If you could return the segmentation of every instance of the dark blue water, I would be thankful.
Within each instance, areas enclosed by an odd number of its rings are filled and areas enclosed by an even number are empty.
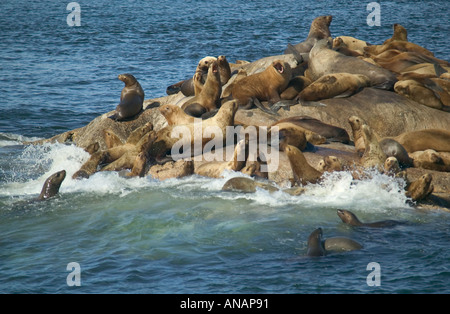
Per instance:
[[[253,61],[266,56],[281,54],[288,43],[297,43],[306,38],[311,20],[320,15],[333,15],[332,36],[349,35],[377,45],[392,35],[392,24],[399,23],[407,28],[409,40],[430,49],[439,58],[450,60],[448,47],[450,2],[446,1],[381,1],[381,27],[369,27],[366,22],[368,1],[207,1],[176,1],[81,1],[81,27],[69,27],[66,22],[68,1],[1,1],[0,6],[0,231],[0,292],[27,293],[100,293],[379,293],[448,293],[450,281],[448,244],[450,239],[449,214],[444,212],[420,212],[406,204],[404,195],[398,191],[398,184],[383,176],[351,187],[348,177],[332,177],[325,185],[312,187],[308,194],[298,198],[261,191],[251,196],[220,193],[224,179],[191,178],[160,183],[149,178],[127,180],[114,174],[100,174],[81,182],[65,179],[58,198],[44,203],[33,202],[48,175],[63,168],[70,174],[77,170],[87,157],[83,151],[75,147],[60,145],[25,147],[19,144],[21,139],[44,138],[83,126],[99,115],[115,109],[123,83],[116,78],[119,73],[131,73],[139,79],[148,99],[164,96],[167,86],[192,75],[198,61],[205,56],[226,55],[230,61],[241,60]],[[323,227],[325,236],[346,235],[364,243],[364,250],[312,260],[304,258],[307,236],[318,226]],[[335,210],[341,207],[352,209],[364,220],[399,219],[410,221],[410,225],[384,230],[369,231],[349,228],[341,224]],[[381,264],[381,287],[371,287],[366,284],[367,266],[371,261]],[[69,287],[65,280],[70,273],[65,266],[75,261],[81,265],[81,287]],[[388,192],[382,185],[392,186]]]

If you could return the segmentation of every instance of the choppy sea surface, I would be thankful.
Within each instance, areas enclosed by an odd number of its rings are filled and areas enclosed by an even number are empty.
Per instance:
[[[119,73],[131,73],[137,77],[149,98],[163,97],[167,86],[191,76],[198,61],[205,56],[226,55],[230,61],[241,60],[253,61],[266,56],[281,54],[288,43],[297,43],[306,38],[311,21],[319,15],[334,15],[330,30],[334,36],[349,35],[377,44],[392,36],[392,24],[399,23],[407,28],[409,40],[428,48],[439,58],[450,60],[448,48],[450,1],[381,1],[381,26],[367,26],[367,1],[193,1],[81,1],[81,27],[68,27],[66,7],[69,1],[0,1],[0,215],[0,293],[314,293],[450,293],[450,215],[443,211],[420,211],[409,205],[402,191],[402,183],[376,173],[372,179],[354,182],[348,173],[328,175],[322,184],[309,186],[305,194],[297,197],[259,190],[254,194],[223,193],[221,188],[226,180],[240,174],[226,173],[223,179],[192,177],[160,182],[149,177],[126,179],[115,173],[99,173],[86,180],[72,181],[71,176],[89,158],[86,152],[74,146],[58,144],[23,146],[21,141],[45,138],[83,126],[99,115],[116,108],[123,84],[116,78]],[[305,259],[307,235],[320,226],[325,237],[348,236],[363,244],[363,250]],[[351,228],[342,223],[336,213],[339,208],[351,209],[363,221],[391,219],[405,220],[408,224],[386,229]],[[44,202],[35,202],[45,180],[50,174],[63,169],[68,173],[57,197]],[[377,286],[367,284],[371,271],[366,268],[372,262],[378,263],[381,276]],[[80,286],[70,285],[74,268],[69,267],[73,262],[79,264]]]

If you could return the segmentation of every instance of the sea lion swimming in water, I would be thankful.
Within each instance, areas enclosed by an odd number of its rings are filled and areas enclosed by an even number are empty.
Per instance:
[[[359,220],[355,214],[350,211],[342,209],[338,209],[336,214],[340,217],[343,222],[347,224],[352,226],[365,227],[377,228],[388,227],[392,227],[398,225],[405,224],[404,222],[393,220],[386,220],[368,223],[364,223]]]
[[[66,176],[66,172],[67,171],[63,170],[53,174],[49,177],[46,180],[41,191],[40,196],[39,194],[38,200],[45,200],[55,196],[58,194],[60,187]]]
[[[309,256],[314,257],[327,255],[330,252],[343,252],[357,250],[361,249],[363,246],[355,240],[345,237],[333,237],[323,240],[323,232],[321,228],[317,228],[309,235],[307,245],[307,251],[306,255]]]

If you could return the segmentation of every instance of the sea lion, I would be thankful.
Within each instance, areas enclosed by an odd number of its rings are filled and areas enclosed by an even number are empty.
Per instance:
[[[323,243],[324,249],[325,249],[327,253],[332,251],[335,252],[346,252],[350,251],[359,250],[363,248],[363,246],[358,242],[350,238],[346,237],[331,237],[326,239]]]
[[[349,135],[345,129],[332,125],[323,122],[317,119],[307,116],[294,116],[279,120],[271,126],[283,123],[292,123],[301,127],[304,129],[319,135],[324,138],[328,141],[335,142],[340,142],[346,144],[350,143],[350,139]],[[308,141],[311,140],[310,135],[307,131],[306,133]],[[315,145],[324,144],[322,143],[318,143],[310,142]]]
[[[362,156],[365,150],[365,147],[364,138],[362,134],[362,125],[366,124],[366,123],[362,118],[355,116],[351,116],[348,120],[352,130],[353,139],[356,152],[361,156]]]
[[[228,82],[231,77],[231,69],[230,65],[228,61],[224,55],[222,55],[217,57],[218,67],[219,65],[220,81],[222,86],[224,86]]]
[[[398,174],[401,170],[400,165],[396,157],[391,156],[386,159],[384,165],[384,173],[390,175],[394,176]]]
[[[354,240],[347,237],[333,237],[323,240],[323,232],[321,228],[317,228],[309,235],[307,245],[307,251],[306,255],[311,257],[324,256],[331,252],[345,252],[362,249],[363,247],[361,244]]]
[[[220,99],[222,92],[222,84],[221,86],[219,67],[217,61],[212,61],[209,66],[207,79],[200,92],[193,98],[184,103],[181,108],[189,115],[199,117],[206,112],[209,112],[216,109],[220,106]],[[201,73],[196,73],[193,78],[194,82],[199,82],[201,79]],[[200,105],[200,111],[198,105]]]
[[[373,222],[369,223],[365,223],[361,222],[353,212],[346,210],[342,209],[338,209],[336,214],[340,217],[343,222],[347,224],[352,226],[365,227],[375,228],[392,227],[398,225],[404,224],[404,222],[393,220],[386,220]]]
[[[344,55],[331,49],[331,38],[319,40],[309,52],[308,73],[309,77],[314,81],[324,75],[336,73],[347,73],[365,75],[370,79],[370,86],[382,89],[391,90],[397,80],[395,75],[390,71],[374,65],[357,58]]]
[[[46,200],[58,194],[60,187],[66,176],[66,172],[67,171],[64,170],[57,172],[48,177],[44,183],[40,194],[38,198],[38,200]]]
[[[125,175],[128,177],[143,177],[145,176],[147,160],[147,156],[146,152],[140,152],[135,158],[133,165],[130,172]]]
[[[322,176],[322,173],[310,165],[303,154],[299,149],[295,147],[290,145],[286,145],[284,151],[288,158],[293,172],[294,180],[298,185],[305,185],[309,183],[318,183]]]
[[[383,45],[389,44],[390,43],[394,41],[408,41],[407,38],[407,30],[401,25],[397,23],[396,22],[393,26],[394,32],[391,38],[388,39],[384,41]]]
[[[319,16],[312,21],[308,35],[305,41],[294,45],[295,49],[300,53],[309,53],[309,52],[317,41],[325,38],[332,37],[330,32],[329,27],[332,21],[332,16]],[[286,49],[284,53],[286,54],[290,53],[289,49]]]
[[[432,87],[429,85],[425,85],[416,80],[403,80],[397,82],[394,87],[395,92],[406,97],[415,101],[423,105],[436,109],[446,111],[450,111],[450,94],[446,91],[441,88],[436,86]]]
[[[337,98],[349,97],[359,92],[365,87],[370,86],[371,82],[367,75],[344,73],[333,73],[331,74],[327,74],[322,76],[313,82],[301,91],[296,98],[297,100],[312,101],[316,101],[324,99]]]
[[[321,160],[319,161],[317,169],[323,173],[326,172],[340,171],[344,169],[343,168],[341,161],[335,156],[326,156]]]
[[[181,91],[183,95],[188,97],[195,95],[195,88],[194,83],[192,77],[190,78],[171,85],[167,87],[166,92],[169,95],[175,94]],[[195,73],[200,73],[202,77],[201,81],[203,85],[206,80],[209,63],[218,59],[212,56],[208,56],[203,58],[198,62]]]
[[[362,128],[362,134],[364,139],[365,149],[363,156],[361,158],[361,164],[366,168],[370,168],[374,167],[380,171],[382,171],[385,161],[387,157],[381,147],[375,134],[372,130],[368,125],[364,124],[361,128]]]
[[[167,104],[158,108],[160,112],[165,118],[167,121],[169,126],[176,125],[182,125],[186,124],[193,123],[195,118],[193,116],[189,115],[179,107],[175,105]]]
[[[363,52],[357,50],[353,50],[349,48],[348,47],[344,42],[342,38],[336,37],[338,38],[333,39],[333,44],[332,46],[333,50],[345,55],[355,57],[359,57],[363,56]]]
[[[263,71],[241,78],[238,84],[233,84],[231,92],[231,97],[237,100],[240,106],[244,107],[247,109],[251,108],[254,103],[255,98],[260,101],[269,101],[269,104],[273,104],[281,100],[280,94],[286,89],[291,79],[291,75],[292,71],[289,63],[281,60],[274,60],[272,64]]]
[[[126,84],[124,88],[123,88],[121,93],[120,102],[116,108],[116,114],[115,116],[116,120],[121,121],[132,117],[136,115],[143,110],[144,95],[145,97],[144,91],[139,83],[133,75],[129,74],[122,74],[117,77]]]
[[[286,123],[281,125],[278,125],[279,129],[279,150],[283,152],[286,145],[291,145],[300,149],[304,151],[307,146],[307,138],[305,132],[300,128],[295,125]],[[270,130],[268,134],[268,139],[271,138]]]
[[[420,53],[416,52],[402,52],[394,56],[387,58],[383,58],[375,56],[371,58],[376,62],[376,63],[384,68],[396,73],[401,73],[410,67],[414,65],[422,64],[426,63],[433,64],[437,64],[441,66],[448,66],[450,65],[447,61],[443,60],[430,56],[424,55]]]
[[[149,148],[149,158],[162,158],[171,151],[174,145],[180,145],[176,148],[186,148],[189,146],[193,147],[195,137],[194,129],[197,125],[195,122],[181,125],[169,125],[157,131],[155,140]],[[202,129],[200,134],[203,134],[202,139],[202,148],[215,137],[214,131],[210,136],[205,136],[204,130],[214,128],[214,130],[220,130],[222,135],[227,134],[227,127],[234,125],[234,117],[238,108],[238,104],[236,100],[226,102],[221,106],[216,115],[208,119],[202,121],[201,126]],[[178,130],[181,131],[180,126],[191,133],[181,137],[174,136],[173,132]],[[191,149],[191,153],[195,153],[196,149]],[[226,136],[224,136],[224,141],[226,140]]]
[[[284,100],[292,100],[305,88],[309,85],[311,84],[311,80],[308,78],[304,76],[297,76],[293,78],[292,78],[289,83],[287,87],[280,95],[281,99]]]
[[[433,192],[434,188],[432,184],[432,175],[429,173],[422,175],[418,180],[414,181],[407,187],[406,196],[411,198],[413,202],[414,201],[420,201],[426,198]]]
[[[417,151],[410,154],[411,159],[412,157],[414,167],[419,168],[444,172],[450,172],[450,152],[437,152],[431,149],[428,149],[424,151]]]
[[[239,171],[245,166],[247,158],[248,152],[248,141],[243,139],[236,145],[232,159],[228,161],[215,161],[207,162],[202,164],[194,170],[195,174],[202,176],[214,178],[221,178],[225,170]]]
[[[364,48],[364,51],[373,55],[378,55],[385,51],[395,49],[395,50],[399,50],[405,52],[418,52],[425,55],[434,57],[433,53],[427,49],[411,42],[405,41],[394,41],[384,45],[371,45]]]
[[[349,36],[337,36],[333,41],[333,47],[336,40],[336,45],[340,45],[342,41],[342,45],[343,45],[351,50],[358,51],[356,52],[364,53],[364,47],[367,47],[369,44],[365,41]]]
[[[280,190],[273,186],[268,183],[255,181],[255,180],[245,177],[235,177],[230,179],[223,185],[222,190],[225,191],[237,192],[248,193],[255,193],[258,187],[259,188],[266,190],[270,192],[275,192]]]
[[[428,149],[432,149],[438,152],[450,152],[450,130],[440,129],[426,129],[422,130],[418,130],[409,132],[405,132],[393,138],[405,148],[408,153],[412,153],[416,151],[424,151]]]
[[[323,232],[321,228],[317,228],[309,235],[307,243],[307,251],[306,255],[309,256],[313,257],[322,256],[326,255],[326,251],[323,245],[323,241],[322,236],[323,236]]]
[[[393,139],[389,138],[385,138],[378,142],[381,148],[388,158],[389,157],[395,157],[402,168],[404,168],[412,166],[412,161],[408,154],[408,153],[404,147],[399,143]]]

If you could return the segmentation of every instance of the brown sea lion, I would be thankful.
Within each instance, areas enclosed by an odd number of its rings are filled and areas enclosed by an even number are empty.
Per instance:
[[[226,56],[222,55],[217,57],[217,60],[219,68],[220,77],[221,85],[224,86],[228,82],[231,77],[231,68]]]
[[[328,74],[322,76],[313,82],[301,91],[296,98],[297,100],[314,101],[325,99],[336,98],[349,97],[359,92],[365,87],[370,86],[371,82],[367,76],[359,74],[341,73],[334,73]]]
[[[397,79],[394,74],[390,71],[374,65],[357,58],[343,55],[331,49],[331,38],[319,40],[309,52],[308,73],[309,77],[313,80],[317,80],[324,75],[336,73],[344,73],[359,74],[367,76],[370,80],[370,86],[391,91]]]
[[[66,176],[66,172],[67,171],[64,170],[57,172],[48,177],[44,183],[40,195],[39,194],[38,199],[39,201],[43,200],[46,200],[57,195],[59,191],[60,187]]]
[[[407,30],[401,25],[397,23],[393,25],[394,32],[392,37],[384,41],[383,45],[389,44],[390,43],[394,41],[408,41],[407,38]]]
[[[149,154],[150,158],[161,158],[171,151],[174,145],[177,145],[176,150],[183,147],[185,148],[194,144],[195,135],[194,130],[196,124],[195,122],[182,125],[169,125],[157,131],[155,140],[149,150]],[[210,136],[205,136],[204,130],[208,128],[221,131],[225,142],[227,131],[227,127],[234,126],[234,117],[238,108],[238,104],[236,100],[226,102],[221,106],[216,115],[208,119],[202,121],[201,126],[202,130],[201,131],[203,135],[201,139],[202,148],[214,138],[215,134],[210,134]],[[185,139],[184,132],[181,137],[174,136],[173,132],[179,130],[189,132]],[[195,154],[195,149],[190,151]]]
[[[238,84],[233,84],[231,92],[231,96],[238,101],[239,105],[249,109],[254,103],[255,98],[260,101],[268,101],[271,105],[281,100],[280,95],[287,87],[291,78],[291,74],[292,72],[289,63],[280,60],[276,60],[268,67],[264,71],[241,78]]]
[[[324,247],[327,252],[327,253],[332,252],[346,252],[350,251],[359,250],[363,248],[363,246],[358,242],[350,238],[346,237],[331,237],[326,239],[325,239],[323,243]]]
[[[215,161],[207,162],[202,164],[198,167],[194,169],[194,173],[198,175],[207,177],[216,178],[221,178],[225,170],[235,171],[239,171],[245,166],[247,158],[246,154],[248,154],[248,141],[242,139],[236,146],[231,160],[227,161]]]
[[[419,130],[408,132],[403,133],[393,138],[405,148],[408,153],[412,153],[416,151],[423,151],[428,149],[432,149],[438,152],[450,152],[450,130],[440,129],[426,129],[422,130]]]
[[[407,188],[406,196],[410,197],[413,201],[420,201],[426,198],[433,192],[434,188],[432,184],[432,175],[428,173],[423,175],[419,178],[419,179],[411,183]]]
[[[342,171],[343,170],[343,166],[340,160],[335,156],[326,156],[321,160],[320,160],[317,167],[319,171],[324,172]]]
[[[289,83],[287,87],[280,95],[281,99],[284,100],[291,100],[295,98],[301,91],[309,85],[311,84],[311,80],[304,76],[297,76],[293,78],[292,78]]]
[[[384,68],[396,73],[401,73],[410,67],[414,65],[423,64],[425,63],[436,64],[443,66],[448,66],[450,65],[447,61],[438,59],[434,57],[425,55],[417,52],[401,52],[401,53],[389,58],[382,58],[376,56],[372,58],[375,62]]]
[[[393,156],[386,158],[384,165],[384,173],[390,175],[394,176],[398,174],[401,170],[400,165],[396,157],[391,157]]]
[[[131,172],[127,173],[126,176],[131,177],[144,177],[146,172],[147,156],[146,152],[140,152],[135,158],[133,165],[131,169]]]
[[[192,116],[199,117],[206,112],[209,112],[216,109],[220,106],[220,99],[222,92],[222,86],[220,80],[220,76],[219,67],[217,61],[212,61],[208,70],[208,75],[206,81],[198,95],[184,103],[181,108],[188,114]],[[193,77],[194,81],[201,81],[201,74],[197,73]],[[205,109],[203,110],[198,110],[198,105]]]
[[[379,221],[368,223],[364,223],[359,220],[355,214],[350,211],[342,209],[338,209],[337,214],[342,221],[347,224],[353,226],[364,227],[379,228],[388,227],[392,227],[398,225],[404,224],[405,223],[401,221],[391,220],[387,220]]]
[[[334,50],[340,53],[348,56],[357,57],[363,56],[363,53],[360,51],[351,49],[345,44],[343,39],[339,37],[333,39],[333,44],[332,46],[333,50]]]
[[[117,77],[126,84],[122,90],[120,99],[120,103],[117,105],[116,109],[115,120],[121,121],[133,117],[142,111],[143,107],[144,98],[145,94],[141,86],[134,76],[130,74],[122,74]]]
[[[417,151],[410,154],[411,159],[412,157],[414,167],[419,168],[444,172],[450,172],[450,152],[437,152],[431,149],[428,149],[424,151]]]
[[[284,150],[289,160],[293,173],[294,177],[294,181],[299,185],[305,185],[309,183],[316,183],[320,181],[322,174],[321,172],[317,170],[308,163],[305,157],[301,151],[297,148],[290,145],[286,145]]]
[[[365,147],[364,138],[362,134],[362,126],[367,123],[361,118],[356,116],[351,116],[348,120],[352,130],[354,144],[356,152],[361,156],[362,156],[365,150]]]
[[[394,87],[395,92],[419,103],[428,107],[434,108],[439,110],[450,111],[450,95],[445,91],[437,92],[425,86],[416,80],[403,80],[397,82]],[[444,104],[441,100],[449,100]]]
[[[346,144],[350,142],[350,138],[349,135],[345,129],[329,124],[323,122],[317,119],[307,116],[295,116],[282,119],[271,125],[274,125],[287,122],[295,124],[303,128],[319,135],[324,138],[328,141],[335,142],[340,142]],[[315,143],[311,142],[312,144],[317,145],[322,143]]]
[[[361,164],[366,168],[370,168],[374,167],[380,171],[382,171],[385,161],[387,157],[381,147],[375,134],[372,130],[368,125],[364,124],[362,127],[362,134],[364,139],[365,149],[364,153],[361,159]]]
[[[194,117],[185,113],[181,108],[175,105],[167,104],[158,108],[160,112],[165,118],[167,121],[169,126],[176,125],[182,125],[192,123],[194,123]]]
[[[335,41],[336,39],[336,45],[341,44],[350,49],[361,53],[364,53],[364,47],[368,46],[369,44],[365,41],[349,36],[339,36],[334,39]],[[334,46],[334,42],[333,40],[333,44]]]
[[[237,192],[248,193],[252,193],[256,192],[257,188],[260,188],[270,192],[275,192],[280,190],[268,183],[256,181],[252,179],[245,177],[235,177],[230,179],[223,185],[222,190],[225,191]]]
[[[305,41],[298,44],[294,45],[295,49],[300,53],[308,53],[317,41],[325,38],[332,37],[330,32],[329,27],[332,21],[332,16],[319,16],[312,21],[308,35]],[[284,53],[286,54],[290,53],[289,49],[286,49]]]
[[[433,53],[427,49],[411,42],[405,41],[394,41],[384,45],[374,45],[368,46],[364,48],[364,51],[369,53],[373,55],[378,55],[383,52],[389,50],[396,49],[394,50],[399,50],[405,52],[418,52],[425,55],[431,56],[435,57]]]

